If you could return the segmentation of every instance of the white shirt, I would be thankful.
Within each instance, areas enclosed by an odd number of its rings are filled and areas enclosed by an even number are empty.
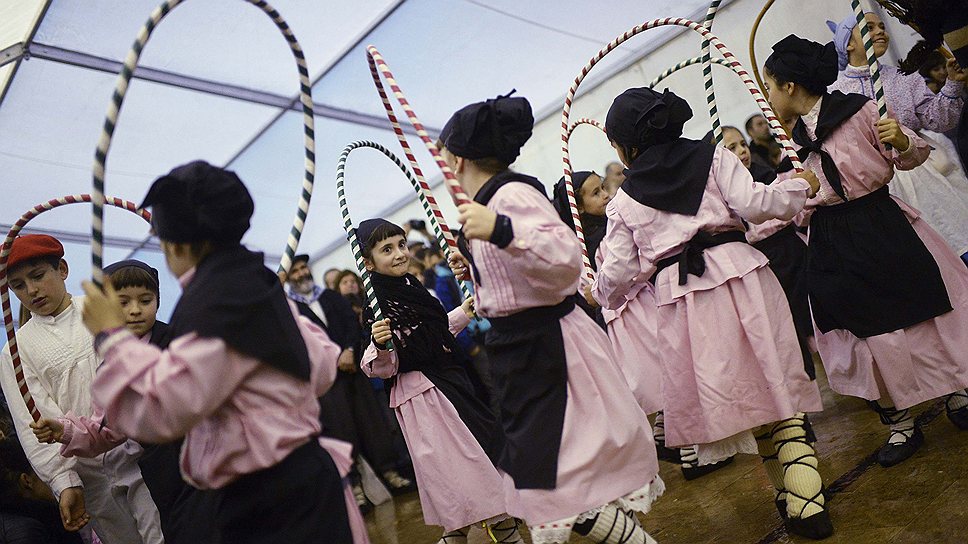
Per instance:
[[[93,337],[83,325],[81,317],[84,297],[74,297],[70,306],[58,316],[34,316],[17,331],[17,342],[27,386],[41,415],[46,418],[62,417],[69,411],[80,416],[90,416],[92,411],[91,386],[99,362],[93,349]],[[29,427],[32,420],[20,393],[15,378],[8,346],[4,346],[0,362],[0,384],[14,420],[15,427],[23,449],[39,477],[49,485],[57,497],[64,489],[83,485],[75,469],[76,459],[61,457],[59,444],[40,444]]]

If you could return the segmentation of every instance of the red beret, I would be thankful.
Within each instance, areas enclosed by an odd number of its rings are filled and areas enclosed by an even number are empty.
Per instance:
[[[60,259],[64,257],[64,246],[55,238],[49,235],[33,234],[16,237],[13,241],[11,251],[8,257],[7,264],[7,270],[11,270],[18,265],[32,260],[44,257],[56,257]]]

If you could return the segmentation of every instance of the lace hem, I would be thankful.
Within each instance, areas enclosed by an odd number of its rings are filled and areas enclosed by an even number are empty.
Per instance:
[[[711,464],[722,461],[739,453],[758,454],[756,442],[752,432],[747,430],[721,440],[710,443],[697,445],[698,465],[704,465]]]
[[[562,544],[568,542],[574,525],[592,519],[604,510],[608,504],[590,510],[578,515],[548,523],[528,527],[533,544]],[[655,500],[665,492],[665,484],[657,474],[652,482],[633,492],[617,499],[611,503],[621,510],[639,512],[643,514],[647,514]]]

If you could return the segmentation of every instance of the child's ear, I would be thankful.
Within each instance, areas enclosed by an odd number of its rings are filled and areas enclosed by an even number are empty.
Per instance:
[[[368,258],[364,257],[363,259],[365,268],[368,271],[373,271],[374,267],[374,264],[372,260]]]
[[[62,280],[66,280],[69,274],[69,267],[65,259],[61,259],[58,266],[58,272]]]

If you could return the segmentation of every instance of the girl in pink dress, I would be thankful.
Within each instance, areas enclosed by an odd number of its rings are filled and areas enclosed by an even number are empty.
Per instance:
[[[492,462],[502,446],[501,432],[489,405],[475,394],[473,382],[459,356],[455,335],[468,325],[473,311],[471,299],[447,314],[437,299],[407,270],[411,260],[405,232],[398,226],[380,218],[360,223],[357,233],[377,298],[386,318],[376,322],[369,307],[363,312],[373,334],[360,364],[365,374],[386,379],[390,386],[390,405],[396,413],[413,462],[425,522],[445,528],[439,544],[466,544],[471,525],[485,522],[498,543],[522,543],[515,519],[507,517],[502,488],[502,479]],[[394,350],[387,350],[387,342],[392,339]]]
[[[833,533],[823,496],[815,451],[806,439],[803,412],[822,410],[818,387],[805,372],[786,296],[763,255],[746,243],[743,220],[758,224],[773,218],[790,219],[801,210],[817,179],[810,173],[771,185],[757,184],[735,154],[707,142],[681,139],[682,126],[693,114],[686,102],[666,89],[664,94],[645,88],[633,88],[616,98],[606,117],[607,135],[628,169],[626,181],[608,208],[609,226],[603,245],[606,257],[586,295],[610,310],[625,304],[630,290],[649,277],[654,284],[663,374],[667,442],[674,446],[699,444],[700,456],[728,452],[756,452],[750,429],[760,437],[759,450],[778,495],[790,532],[819,540]]]
[[[438,144],[446,161],[474,202],[459,207],[467,258],[452,258],[452,265],[459,278],[473,272],[477,312],[492,322],[486,343],[500,409],[499,417],[505,441],[496,464],[503,473],[508,513],[527,521],[534,544],[567,542],[572,531],[588,536],[595,542],[640,544],[653,541],[626,510],[646,513],[665,487],[660,478],[650,425],[617,366],[607,335],[575,303],[581,269],[581,253],[576,235],[560,219],[538,180],[509,169],[534,126],[529,102],[523,98],[505,96],[461,108],[446,124]]]
[[[837,55],[833,43],[824,46],[791,35],[778,43],[765,65],[771,100],[780,117],[794,120],[793,137],[805,166],[820,171],[821,189],[807,204],[810,213],[808,288],[818,347],[833,391],[866,399],[890,428],[890,437],[878,454],[879,463],[888,467],[909,458],[924,441],[907,408],[946,395],[948,416],[961,429],[968,429],[968,359],[968,270],[935,230],[922,220],[918,212],[887,191],[895,169],[910,170],[927,160],[929,147],[922,139],[892,118],[879,121],[876,103],[862,95],[825,91],[837,77]]]

